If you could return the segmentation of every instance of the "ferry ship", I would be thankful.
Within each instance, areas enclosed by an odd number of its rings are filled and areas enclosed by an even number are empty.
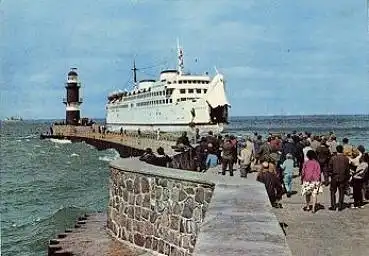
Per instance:
[[[111,93],[108,97],[108,101],[106,105],[106,129],[109,131],[125,131],[168,132],[175,132],[192,131],[207,132],[211,130],[215,133],[219,133],[223,131],[228,123],[228,109],[230,106],[225,89],[225,81],[223,75],[216,71],[216,75],[212,78],[206,73],[201,75],[184,73],[183,48],[178,46],[178,64],[177,69],[167,70],[163,70],[157,80],[142,80],[137,82],[136,70],[137,70],[135,63],[133,69],[134,87],[129,91],[120,91]]]
[[[23,119],[19,116],[10,116],[12,117],[8,117],[3,120],[5,122],[16,122],[23,121]]]

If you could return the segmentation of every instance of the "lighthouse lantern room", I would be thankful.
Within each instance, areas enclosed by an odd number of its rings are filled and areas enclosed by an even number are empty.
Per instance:
[[[63,102],[66,106],[66,124],[69,125],[78,125],[80,122],[80,106],[82,103],[82,99],[79,94],[80,84],[78,77],[77,69],[75,68],[71,68],[70,72],[68,74],[67,82],[65,87],[66,89],[66,98],[63,99]]]

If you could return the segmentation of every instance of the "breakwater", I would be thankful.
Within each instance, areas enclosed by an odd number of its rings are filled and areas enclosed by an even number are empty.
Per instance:
[[[58,253],[73,253],[78,248],[83,247],[83,239],[78,239],[91,233],[93,229],[105,230],[105,226],[110,238],[129,248],[134,248],[134,255],[197,255],[243,255],[247,254],[262,255],[291,255],[282,230],[273,212],[263,185],[253,180],[219,176],[216,169],[204,173],[190,172],[181,170],[191,167],[191,152],[173,154],[174,168],[165,168],[150,165],[135,158],[121,158],[110,163],[109,201],[106,221],[96,221],[94,228],[83,229],[83,225],[77,223],[76,227],[82,229],[67,240],[62,240],[69,236],[62,234],[58,240],[59,246],[55,246],[51,255],[64,255]],[[123,157],[139,155],[145,147],[155,148],[163,145],[166,151],[170,151],[173,141],[164,141],[154,139],[112,135],[103,135],[84,130],[78,132],[74,128],[73,132],[60,132],[56,135],[74,141],[84,141],[98,148],[116,148]],[[100,243],[98,237],[88,236],[91,247]],[[111,247],[109,242],[99,248],[106,251]]]

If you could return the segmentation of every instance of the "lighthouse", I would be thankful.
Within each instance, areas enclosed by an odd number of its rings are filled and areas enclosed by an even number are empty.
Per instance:
[[[75,68],[71,68],[70,72],[68,74],[66,86],[65,85],[66,91],[66,98],[63,99],[63,102],[66,106],[66,124],[69,125],[78,125],[80,122],[80,106],[82,103],[82,99],[79,94],[80,84],[78,77],[77,69]]]

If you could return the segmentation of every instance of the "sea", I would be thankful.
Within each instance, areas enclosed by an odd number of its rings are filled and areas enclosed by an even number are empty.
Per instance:
[[[120,157],[118,152],[112,149],[100,151],[91,146],[84,143],[72,143],[67,140],[39,139],[40,134],[48,130],[51,123],[58,120],[35,120],[18,122],[1,122],[0,144],[1,206],[0,210],[1,216],[1,255],[36,256],[47,255],[48,240],[72,226],[77,218],[83,214],[104,211],[106,210],[108,199],[108,181],[109,175],[108,162]],[[255,132],[264,135],[270,132],[275,133],[283,132],[285,133],[306,131],[318,134],[326,134],[334,131],[339,141],[344,137],[348,137],[353,145],[363,145],[369,150],[369,115],[342,116],[332,115],[330,116],[280,116],[258,117],[232,117],[226,133],[241,136],[251,135]]]

